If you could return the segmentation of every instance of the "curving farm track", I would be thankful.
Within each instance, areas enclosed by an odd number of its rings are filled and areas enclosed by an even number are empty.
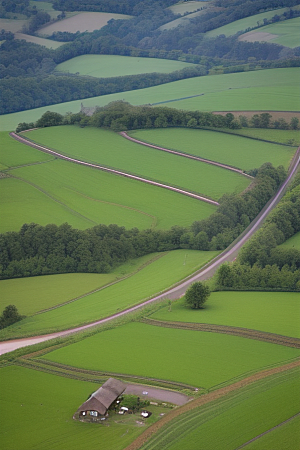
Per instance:
[[[137,310],[155,301],[165,299],[176,299],[182,296],[190,285],[196,281],[201,281],[210,278],[223,263],[229,261],[233,261],[241,248],[245,243],[259,228],[268,215],[281,199],[298,168],[300,160],[300,148],[298,148],[291,163],[288,176],[278,191],[243,233],[224,251],[201,269],[191,276],[164,292],[148,300],[106,318],[93,322],[89,324],[64,331],[36,337],[0,342],[0,355],[6,353],[10,352],[18,348],[24,347],[56,338],[76,333],[107,322]],[[45,152],[53,154],[58,157],[80,164],[91,166],[103,170],[108,170],[118,174],[123,175],[123,173],[74,159],[65,156],[46,148],[30,142],[14,133],[10,133],[12,137],[26,144]],[[139,177],[129,176],[133,178],[139,179]],[[152,182],[152,184],[160,184]]]

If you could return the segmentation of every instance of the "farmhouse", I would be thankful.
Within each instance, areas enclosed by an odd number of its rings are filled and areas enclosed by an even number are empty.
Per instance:
[[[111,378],[109,378],[101,387],[90,396],[88,400],[81,405],[76,412],[73,417],[75,419],[92,419],[97,420],[99,417],[100,419],[106,414],[108,409],[117,399],[124,391],[126,387],[124,383],[118,380]]]

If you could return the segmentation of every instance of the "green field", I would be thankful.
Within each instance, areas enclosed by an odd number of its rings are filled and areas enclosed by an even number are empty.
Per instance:
[[[159,327],[138,323],[129,323],[114,329],[104,331],[71,345],[53,351],[44,356],[47,360],[81,368],[150,377],[186,383],[199,388],[213,388],[236,377],[244,376],[248,371],[258,371],[269,365],[279,364],[292,358],[296,358],[300,353],[299,349],[295,349],[259,341],[221,334]]]
[[[158,450],[167,448],[171,450],[229,450],[242,448],[243,444],[285,421],[299,412],[299,401],[300,385],[299,370],[293,370],[255,383],[249,386],[244,387],[237,392],[222,398],[218,402],[214,402],[195,409],[178,417],[165,427],[161,428],[146,444],[142,446],[140,450]],[[286,426],[296,433],[287,435],[285,430],[280,428],[268,435],[264,436],[245,448],[250,450],[298,450],[300,442],[300,435],[295,426],[299,420],[295,419]],[[274,432],[278,441],[270,440]]]
[[[12,177],[1,179],[1,195],[0,200],[2,212],[0,232],[17,231],[25,223],[35,222],[44,225],[48,223],[54,223],[58,225],[67,222],[77,228],[84,229],[99,223],[109,224],[114,223],[130,228],[134,227],[143,228],[170,228],[173,224],[188,226],[195,220],[207,217],[217,209],[212,205],[160,188],[86,167],[82,167],[62,160],[55,160],[50,156],[19,143],[2,133],[2,149],[0,159],[1,169],[16,168],[5,172]]]
[[[246,36],[241,36],[240,40],[245,40],[253,42],[256,41],[263,41],[267,40],[269,42],[274,43],[288,47],[294,48],[299,46],[299,35],[300,17],[295,18],[279,22],[262,27],[257,30],[255,30]],[[268,36],[262,37],[257,33],[266,33],[274,35],[274,38],[270,39]]]
[[[110,426],[106,426],[76,422],[72,418],[73,414],[86,398],[100,386],[98,384],[69,379],[16,366],[0,368],[1,386],[1,414],[2,418],[0,426],[1,434],[1,447],[6,450],[31,450],[35,449],[52,450],[75,450],[73,449],[84,450],[88,447],[99,448],[99,443],[106,448],[117,450],[121,450],[127,445],[141,432],[141,428],[135,426],[118,424],[111,422]],[[16,426],[16,416],[18,422]]]
[[[159,27],[160,32],[161,31],[173,29],[179,26],[188,26],[191,18],[192,19],[200,15],[201,14],[203,14],[203,11],[195,11],[197,12],[193,12],[187,15],[174,20],[167,23]],[[200,2],[198,3],[202,3],[204,2]]]
[[[267,434],[259,438],[259,440],[249,444],[244,448],[247,450],[263,450],[271,448],[273,450],[282,450],[283,448],[286,450],[298,450],[300,447],[300,435],[299,431],[300,427],[300,417],[298,417]]]
[[[292,248],[296,248],[294,249],[300,250],[300,232],[297,233],[282,244],[281,243],[281,247]]]
[[[280,143],[287,145],[300,146],[300,134],[299,130],[289,130],[269,129],[247,128],[243,128],[241,129],[234,130],[234,134],[236,134],[252,138],[257,139],[265,140],[273,142]]]
[[[86,296],[74,302],[65,305],[61,307],[35,316],[29,317],[13,325],[6,329],[0,331],[0,339],[4,339],[29,335],[45,334],[49,332],[70,328],[79,325],[92,322],[118,312],[143,301],[166,289],[197,270],[216,255],[219,252],[205,252],[189,250],[176,250],[174,251],[160,254],[160,258],[155,260],[150,264],[144,267],[130,277],[99,291]]]
[[[290,8],[280,8],[280,9],[268,11],[241,19],[230,23],[221,27],[212,30],[205,33],[205,37],[213,38],[222,34],[226,36],[230,36],[235,34],[241,31],[245,31],[249,28],[257,27],[257,22],[262,24],[264,18],[269,19],[273,18],[277,13],[278,15],[282,14]],[[261,28],[255,31],[260,32]]]
[[[192,67],[193,64],[177,61],[168,60],[164,59],[150,58],[134,57],[114,55],[83,55],[71,59],[57,65],[55,70],[65,72],[75,73],[79,72],[80,75],[86,75],[96,77],[111,77],[142,74],[155,72],[160,73],[168,73],[188,67]]]
[[[138,90],[106,95],[83,100],[84,106],[103,106],[113,101],[124,100],[132,104],[137,105],[161,102],[169,102],[166,106],[182,109],[189,109],[205,111],[224,111],[224,104],[227,111],[243,111],[247,110],[256,111],[260,110],[289,111],[300,111],[299,100],[300,96],[299,79],[299,68],[282,68],[240,73],[198,77]],[[70,111],[76,113],[80,111],[81,100],[70,102],[4,115],[0,117],[0,130],[10,131],[15,129],[18,123],[36,121],[44,113],[49,110],[64,114]],[[196,95],[199,97],[189,99],[185,98]],[[179,98],[183,100],[173,101]]]
[[[65,44],[65,42],[59,42],[52,40],[36,36],[32,36],[27,34],[21,33],[16,33],[15,35],[15,39],[24,40],[28,42],[34,43],[49,48],[55,49]]]
[[[0,18],[0,27],[1,31],[3,29],[7,31],[10,31],[14,33],[15,33],[22,30],[23,25],[27,24],[28,20],[24,18],[22,19],[10,19]]]
[[[204,323],[240,327],[274,333],[287,336],[291,336],[300,338],[300,331],[299,327],[300,319],[300,305],[298,293],[276,292],[212,292],[203,310],[193,310],[185,306],[184,299],[180,299],[172,303],[172,308],[171,312],[165,307],[154,313],[150,318],[166,321]]]
[[[296,148],[287,147],[237,136],[236,135],[204,130],[188,129],[177,128],[175,129],[162,129],[140,130],[128,133],[134,138],[168,148],[173,149],[236,167],[246,170],[261,166],[264,162],[271,162],[275,167],[282,165],[287,168],[294,153]]]
[[[49,127],[25,133],[30,139],[70,156],[89,162],[101,164],[107,167],[111,167],[157,181],[192,191],[211,198],[217,200],[226,192],[241,192],[250,184],[250,180],[242,175],[214,166],[184,158],[137,144],[127,140],[112,131],[98,128],[82,128],[74,126],[63,126],[59,127]],[[88,148],[85,142],[89,142]]]

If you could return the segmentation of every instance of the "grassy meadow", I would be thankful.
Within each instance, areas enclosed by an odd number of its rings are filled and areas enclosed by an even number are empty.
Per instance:
[[[230,23],[221,27],[216,28],[205,33],[205,37],[213,38],[222,34],[226,36],[226,37],[231,36],[241,31],[245,31],[249,28],[257,27],[257,22],[263,23],[263,18],[270,19],[276,14],[280,15],[289,10],[289,8],[281,8],[279,9],[273,10],[250,16]],[[254,30],[259,32],[262,28],[257,29],[259,30]]]
[[[65,42],[60,42],[40,37],[36,36],[34,36],[22,33],[21,34],[20,32],[15,34],[15,39],[24,40],[28,42],[36,44],[47,47],[48,48],[55,49],[65,44]]]
[[[234,134],[240,135],[260,140],[266,140],[271,142],[280,143],[285,145],[300,146],[300,134],[299,130],[289,130],[269,129],[247,128],[240,129],[234,130]]]
[[[101,446],[116,450],[121,450],[133,440],[143,430],[133,425],[124,425],[111,422],[110,426],[107,426],[76,422],[72,418],[73,414],[92,392],[98,389],[98,384],[80,381],[57,376],[17,366],[8,366],[0,369],[1,385],[0,399],[2,420],[0,426],[2,448],[6,450],[31,450],[35,449],[52,450],[74,450],[72,449],[85,450],[88,446],[97,447],[101,441]],[[16,430],[16,417],[18,417],[17,431]]]
[[[160,253],[158,259],[153,259],[150,264],[142,266],[139,271],[132,272],[131,276],[103,289],[55,309],[33,316],[28,317],[6,329],[0,330],[0,340],[24,336],[31,336],[65,329],[92,322],[116,313],[150,298],[166,289],[194,272],[215,256],[219,252],[205,252],[189,250],[177,250],[170,252]],[[117,274],[121,273],[117,269]]]
[[[295,450],[299,447],[300,439],[296,427],[299,422],[298,418],[262,437],[256,441],[244,447],[245,443],[285,421],[300,411],[297,399],[300,390],[299,369],[284,373],[278,374],[274,377],[265,379],[245,387],[222,398],[218,401],[195,409],[180,416],[166,426],[161,428],[146,444],[142,446],[140,450],[158,450],[165,448],[172,450],[214,450],[218,449],[227,450],[242,448],[249,450],[264,450],[268,449],[277,450]],[[294,430],[295,434],[291,434]]]
[[[214,166],[156,150],[127,140],[112,131],[98,128],[82,128],[74,126],[62,126],[45,128],[25,133],[30,139],[70,156],[89,162],[101,164],[107,167],[111,167],[167,184],[198,193],[211,198],[217,200],[226,192],[241,192],[250,184],[250,180],[242,175]],[[89,143],[86,147],[87,138]]]
[[[281,247],[292,248],[296,248],[294,249],[300,250],[300,231],[293,236],[287,240],[282,244],[281,243]]]
[[[300,95],[299,80],[299,68],[282,68],[240,73],[206,76],[187,79],[148,88],[96,97],[83,100],[84,106],[103,106],[113,101],[125,99],[124,100],[132,104],[136,105],[162,102],[168,106],[183,109],[189,109],[205,111],[224,111],[224,104],[227,111],[243,111],[247,110],[258,111],[266,111],[270,110],[279,111],[300,111],[299,99]],[[44,113],[49,110],[64,114],[70,111],[75,113],[80,111],[81,100],[46,106],[26,111],[8,114],[0,116],[0,131],[10,131],[15,129],[18,123],[36,121]],[[198,96],[190,99],[186,97]]]
[[[57,65],[56,71],[75,73],[79,72],[80,75],[86,75],[94,77],[101,77],[106,78],[121,75],[123,76],[157,72],[158,73],[168,73],[188,67],[194,66],[193,64],[177,61],[168,60],[164,59],[150,58],[134,57],[114,55],[83,55],[71,59]]]
[[[204,130],[174,128],[176,129],[160,129],[138,130],[129,133],[134,138],[168,148],[180,151],[233,166],[244,170],[248,170],[260,166],[267,161],[272,163],[275,167],[282,165],[287,168],[295,152],[296,148],[288,147],[238,136],[236,135]]]
[[[265,26],[241,36],[239,40],[244,40],[252,42],[257,41],[266,41],[277,44],[292,48],[299,47],[299,35],[300,17],[287,20],[278,22]],[[264,33],[273,35],[273,37],[269,37],[268,35],[262,36],[261,37],[260,33]]]
[[[300,338],[300,331],[299,327],[300,319],[300,306],[298,293],[284,292],[258,292],[225,291],[221,292],[212,292],[203,310],[193,310],[184,305],[184,299],[180,299],[173,302],[171,311],[168,311],[168,307],[164,307],[153,314],[150,318],[166,321],[186,322],[195,323],[204,323],[246,328]]]
[[[98,333],[81,341],[53,351],[42,357],[48,360],[80,368],[149,377],[172,381],[187,383],[195,387],[209,389],[218,387],[222,383],[232,382],[235,377],[244,377],[248,372],[259,371],[268,366],[279,365],[286,361],[299,356],[300,350],[273,344],[223,334],[158,327],[139,323],[130,323],[113,329]]]
[[[185,12],[191,13],[202,7],[204,7],[208,6],[208,2],[206,1],[187,1],[185,2],[179,2],[176,4],[169,7],[170,10],[175,14],[182,14],[187,13]]]
[[[0,156],[1,169],[5,171],[11,177],[1,179],[1,195],[0,202],[3,213],[0,228],[0,232],[16,231],[25,223],[35,222],[44,225],[48,223],[54,223],[58,225],[67,222],[77,228],[84,229],[100,223],[108,224],[113,223],[130,228],[136,226],[140,228],[169,228],[175,224],[186,226],[191,224],[195,220],[209,216],[216,208],[212,205],[170,191],[133,180],[59,160],[20,143],[11,138],[5,133],[1,133],[2,150]]]

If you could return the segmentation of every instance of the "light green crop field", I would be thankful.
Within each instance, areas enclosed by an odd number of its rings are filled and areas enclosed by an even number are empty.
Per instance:
[[[185,2],[178,2],[177,4],[173,5],[168,8],[169,9],[175,14],[183,14],[187,12],[191,13],[202,7],[207,7],[209,2],[205,1],[187,1]]]
[[[270,110],[277,111],[300,111],[300,105],[299,68],[282,68],[240,73],[206,76],[183,80],[143,89],[101,96],[83,100],[84,106],[103,106],[113,101],[124,100],[134,105],[165,102],[166,106],[182,109],[189,109],[205,111],[224,111],[224,104],[227,111],[243,111],[247,110],[256,111],[266,111]],[[80,111],[81,100],[63,103],[0,116],[0,130],[13,131],[20,122],[34,122],[44,113],[49,110],[64,114],[70,111],[76,113]],[[185,98],[196,95],[197,97],[190,99]],[[173,101],[179,98],[183,100]]]
[[[266,162],[271,162],[275,167],[282,165],[287,168],[294,153],[297,149],[256,140],[239,137],[236,135],[204,130],[176,128],[171,129],[162,129],[140,130],[128,133],[134,138],[167,148],[173,149],[201,157],[233,166],[244,170],[248,170],[255,167],[259,167]]]
[[[38,33],[41,36],[46,36],[58,31],[65,32],[63,31],[74,33],[78,31],[83,32],[87,31],[92,32],[93,30],[100,29],[106,25],[110,19],[114,19],[115,20],[122,19],[122,20],[131,18],[132,16],[120,14],[100,12],[80,12],[75,15],[62,20],[56,22],[39,29]]]
[[[146,444],[142,446],[140,450],[159,450],[165,448],[172,450],[214,450],[218,449],[229,450],[243,448],[245,443],[283,422],[299,412],[299,400],[300,387],[299,370],[276,375],[242,388],[238,392],[222,398],[218,401],[193,410],[178,417],[166,426],[161,428]],[[284,449],[295,450],[299,449],[300,437],[299,430],[295,429],[296,419],[293,425],[296,435],[282,434],[281,428],[276,430],[278,442],[273,446],[270,441],[269,435],[264,436],[245,448],[256,450]],[[290,442],[285,446],[286,439]],[[265,446],[260,445],[264,442]]]
[[[1,194],[0,199],[2,214],[0,228],[0,232],[17,231],[25,223],[35,222],[44,225],[48,223],[54,223],[58,225],[67,222],[76,228],[85,229],[100,223],[108,224],[113,223],[130,228],[134,227],[143,228],[170,228],[173,224],[188,226],[195,220],[207,217],[216,210],[214,206],[171,191],[100,171],[59,160],[55,160],[50,156],[19,143],[2,133],[3,143],[0,161],[2,170],[8,167],[15,167],[30,164],[7,172],[11,177],[1,179]]]
[[[249,28],[257,27],[257,22],[262,24],[264,18],[269,19],[273,17],[277,14],[279,15],[284,13],[284,12],[289,10],[289,8],[280,8],[280,9],[268,11],[241,19],[230,23],[221,27],[212,30],[205,33],[205,37],[213,38],[222,34],[229,36],[233,35],[238,32],[247,30]],[[260,32],[261,28],[257,29],[259,30],[254,30]]]
[[[258,371],[270,365],[279,364],[292,358],[296,358],[300,353],[299,349],[295,349],[259,341],[221,334],[159,327],[138,323],[129,323],[114,329],[104,331],[78,342],[51,352],[43,357],[49,360],[72,366],[88,369],[143,376],[186,383],[196,387],[210,388],[215,387],[236,377],[244,376],[248,371]]]
[[[292,248],[296,248],[294,249],[300,250],[300,232],[297,233],[282,244],[281,243],[281,247]]]
[[[168,30],[178,27],[179,25],[183,26],[187,26],[189,23],[190,19],[191,19],[200,15],[201,13],[202,15],[204,11],[201,10],[201,11],[192,12],[186,16],[184,16],[169,22],[159,27],[159,31]]]
[[[145,264],[151,263],[152,259],[158,254],[150,254],[127,262],[118,267],[112,272],[108,274],[71,273],[67,274],[61,274],[33,277],[28,277],[5,280],[0,280],[0,289],[1,293],[0,306],[0,312],[9,304],[15,304],[21,314],[30,315],[34,314],[42,310],[89,295],[93,291],[103,287],[124,277],[137,271]]]
[[[101,164],[107,167],[111,167],[157,181],[202,194],[211,198],[217,200],[226,192],[242,192],[250,183],[249,179],[239,174],[224,169],[157,150],[126,140],[118,134],[111,131],[93,127],[83,128],[72,126],[62,126],[45,128],[27,132],[26,136],[35,141],[72,157],[78,158],[84,161]]]
[[[300,417],[298,416],[287,423],[283,425],[278,428],[273,430],[269,433],[261,437],[256,441],[245,446],[245,450],[263,450],[267,449],[278,450],[282,450],[283,448],[286,450],[298,450],[300,447],[300,435],[299,431],[300,427]]]
[[[239,40],[244,40],[253,42],[256,41],[267,41],[273,43],[279,44],[288,47],[293,48],[299,46],[299,35],[300,17],[295,18],[279,22],[265,26],[251,32],[244,36],[242,35]],[[274,35],[274,37],[268,36],[268,34]],[[266,35],[261,35],[261,33],[266,33]]]
[[[71,59],[59,64],[56,68],[57,71],[75,73],[79,72],[80,75],[87,75],[95,77],[113,77],[157,72],[158,73],[168,73],[188,67],[192,67],[193,64],[177,61],[168,60],[164,59],[150,58],[134,57],[114,55],[83,55]]]
[[[106,447],[112,450],[121,450],[133,440],[143,429],[130,424],[123,425],[112,422],[109,426],[76,422],[71,418],[77,409],[99,385],[92,383],[70,379],[15,366],[0,368],[1,386],[0,401],[2,419],[0,424],[2,448],[6,450],[31,450],[35,449],[52,450],[72,450],[76,449],[81,450],[88,448]],[[16,431],[16,415],[18,419],[17,432]]]
[[[300,331],[299,327],[300,319],[300,304],[299,293],[277,292],[212,292],[203,310],[193,310],[185,306],[184,299],[180,299],[172,303],[172,310],[169,312],[167,307],[162,308],[151,316],[151,318],[166,321],[204,323],[240,327],[274,333],[287,336],[300,337]]]
[[[241,129],[234,130],[234,134],[250,137],[256,139],[260,139],[283,144],[295,146],[299,147],[300,143],[300,134],[299,130],[289,130],[269,129],[247,128],[243,128]]]
[[[205,252],[189,250],[177,250],[170,252],[161,254],[160,258],[155,260],[130,277],[99,291],[86,296],[74,302],[65,305],[61,307],[35,316],[29,317],[18,323],[0,331],[0,339],[32,335],[71,328],[81,324],[90,323],[104,317],[111,315],[145,300],[164,290],[194,272],[219,253],[217,252]]]

